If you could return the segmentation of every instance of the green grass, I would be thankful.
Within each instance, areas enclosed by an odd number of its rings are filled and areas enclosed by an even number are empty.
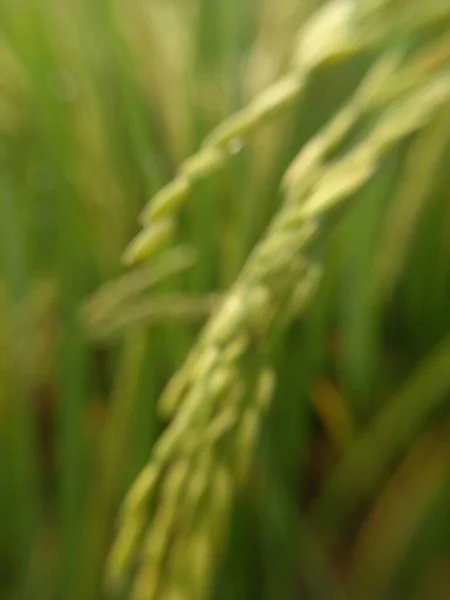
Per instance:
[[[450,206],[448,197],[450,145],[449,78],[450,14],[446,1],[385,0],[374,10],[370,1],[334,3],[335,9],[310,22],[325,3],[311,0],[156,0],[148,2],[117,0],[2,0],[0,12],[0,600],[200,599],[445,599],[450,582],[449,461]],[[180,188],[164,187],[176,178]]]

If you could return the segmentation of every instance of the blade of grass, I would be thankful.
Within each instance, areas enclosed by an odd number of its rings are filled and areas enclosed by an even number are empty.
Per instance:
[[[439,160],[449,139],[450,123],[450,111],[445,106],[429,127],[420,132],[409,149],[396,194],[384,217],[384,229],[377,260],[377,277],[382,303],[386,302],[394,291],[396,283],[401,274],[416,229],[420,223],[421,215],[427,207],[427,201],[439,164]]]
[[[352,582],[355,598],[367,598],[367,600],[391,597],[392,582],[403,563],[416,531],[429,513],[434,507],[435,501],[444,488],[448,488],[448,474],[449,460],[448,443],[445,436],[447,432],[438,427],[427,432],[413,447],[411,451],[388,483],[363,526],[353,550],[354,557]],[[422,566],[416,565],[420,571]]]
[[[0,163],[0,272],[6,285],[6,305],[8,309],[10,325],[7,339],[8,345],[10,371],[3,401],[7,403],[9,416],[8,423],[7,445],[4,468],[10,475],[9,485],[1,492],[11,499],[10,506],[13,513],[6,517],[10,520],[14,532],[13,541],[14,553],[19,563],[13,566],[17,569],[20,594],[25,599],[29,583],[28,576],[29,563],[39,524],[41,502],[36,454],[37,431],[35,417],[36,413],[30,404],[32,385],[31,379],[33,334],[29,306],[29,275],[26,255],[25,232],[19,216],[17,197],[14,192],[14,188],[4,170],[4,164]],[[1,161],[5,158],[2,151]]]
[[[447,401],[447,393],[450,387],[450,338],[445,338],[423,361],[374,419],[367,429],[363,431],[326,481],[314,511],[314,521],[320,530],[334,538],[342,531],[350,516],[360,504],[368,498],[384,480],[392,463],[401,457],[414,437],[424,428],[426,423]]]
[[[143,360],[145,356],[146,338],[145,333],[138,331],[129,333],[125,339],[116,371],[106,427],[102,434],[102,440],[99,459],[93,473],[93,478],[83,521],[83,528],[76,568],[77,575],[71,589],[66,591],[66,598],[73,599],[96,600],[101,592],[102,572],[115,512],[120,498],[121,487],[128,456],[127,444],[130,440],[130,423],[135,409],[134,402]]]

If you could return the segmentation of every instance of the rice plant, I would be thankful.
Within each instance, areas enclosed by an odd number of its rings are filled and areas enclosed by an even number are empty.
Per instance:
[[[100,1],[4,0],[0,9],[0,482],[0,597],[7,599],[129,600],[331,599],[447,598],[450,581],[450,470],[448,401],[450,386],[450,205],[447,198],[450,127],[450,8],[445,0],[340,0],[297,2],[293,0],[104,0]]]

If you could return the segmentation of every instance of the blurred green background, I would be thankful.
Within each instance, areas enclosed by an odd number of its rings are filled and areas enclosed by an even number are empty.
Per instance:
[[[231,285],[280,203],[280,177],[303,144],[336,112],[377,56],[371,50],[323,69],[312,78],[302,102],[263,130],[232,159],[226,169],[197,186],[182,213],[173,244],[188,248],[149,269],[145,265],[130,278],[111,284],[125,273],[119,258],[138,229],[138,214],[152,195],[173,178],[180,163],[196,151],[205,135],[229,114],[243,106],[287,70],[297,30],[322,2],[311,0],[2,0],[0,6],[0,599],[91,600],[103,598],[102,574],[120,500],[150,455],[152,444],[165,424],[157,415],[156,402],[163,387],[182,362],[219,296]],[[450,113],[448,104],[421,130],[395,146],[323,249],[324,277],[306,315],[289,328],[275,358],[278,385],[261,439],[262,482],[248,487],[237,501],[214,597],[228,599],[437,599],[448,598],[450,583],[450,183]],[[448,11],[441,22],[405,42],[413,47],[439,38],[448,57]]]

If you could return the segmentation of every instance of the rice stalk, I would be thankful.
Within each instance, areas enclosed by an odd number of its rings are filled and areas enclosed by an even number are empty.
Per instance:
[[[401,89],[381,101],[368,92],[368,82],[373,83],[374,71],[385,83],[405,74],[394,62],[385,70],[386,61],[376,65],[344,108],[299,154],[284,181],[285,201],[263,239],[254,250],[232,289],[203,332],[184,365],[161,398],[162,407],[174,418],[156,444],[149,468],[152,473],[150,490],[138,479],[138,502],[133,488],[122,512],[117,540],[111,553],[108,576],[110,582],[120,582],[128,568],[136,561],[140,537],[152,539],[154,527],[159,527],[158,511],[148,527],[144,526],[147,501],[170,481],[179,460],[189,461],[192,478],[200,468],[199,446],[209,448],[216,469],[225,469],[231,485],[230,500],[249,472],[253,447],[273,388],[265,383],[272,378],[270,366],[265,366],[274,340],[298,311],[285,311],[297,296],[308,299],[314,293],[316,278],[307,276],[317,271],[316,251],[343,216],[356,192],[370,180],[384,156],[401,140],[425,126],[450,96],[450,73],[432,72],[415,79],[407,94]],[[337,2],[326,9],[335,11],[337,32],[302,63],[301,78],[289,76],[274,87],[251,107],[223,124],[207,140],[196,163],[188,162],[188,170],[181,168],[181,176],[187,184],[191,177],[207,176],[226,156],[227,145],[238,136],[250,135],[264,120],[297,98],[304,84],[304,73],[331,58],[355,51],[354,40],[359,38],[347,32],[353,13],[348,4]],[[167,580],[163,575],[165,560],[171,560],[171,543],[189,549],[191,539],[182,535],[186,530],[185,511],[189,511],[188,496],[181,496],[165,522],[165,547],[147,554],[139,561],[134,596],[136,600],[167,597]],[[342,155],[330,160],[327,155],[364,113],[373,110],[374,102],[378,109],[378,117],[361,141],[357,141]],[[189,442],[207,435],[205,424],[232,402],[230,412],[234,427],[221,439],[210,438],[203,444]],[[224,540],[210,540],[209,555],[217,555]],[[162,204],[167,214],[171,214],[173,198],[169,194]],[[230,374],[222,377],[220,386],[213,384],[221,372]],[[148,220],[158,219],[150,205]],[[195,594],[187,597],[201,598],[203,593],[197,588]],[[128,525],[134,528],[134,540],[130,538]],[[190,589],[190,582],[184,582],[183,593]],[[203,507],[211,502],[206,494]],[[148,583],[155,582],[150,593]],[[317,33],[314,41],[322,39]],[[320,28],[320,20],[313,24]]]

